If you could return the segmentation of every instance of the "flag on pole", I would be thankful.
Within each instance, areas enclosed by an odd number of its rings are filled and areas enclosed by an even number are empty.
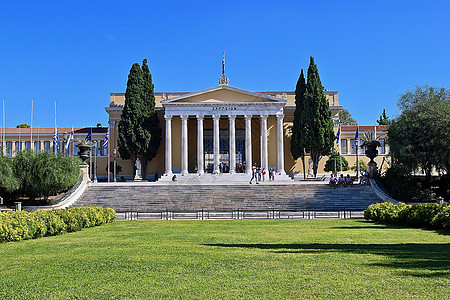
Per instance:
[[[65,150],[67,151],[69,147],[70,142],[73,140],[74,134],[74,130],[73,127],[71,131],[68,139],[65,146]]]
[[[88,142],[92,143],[92,127],[90,127],[90,130],[85,139],[85,141],[90,141]]]
[[[225,71],[225,52],[223,52],[222,67],[222,75],[224,75]]]
[[[359,125],[357,125],[357,128],[355,136],[355,140],[359,140]]]
[[[339,128],[336,136],[337,145],[336,143],[336,148],[340,147],[339,146],[340,137],[341,131],[341,127],[339,124]]]
[[[55,130],[53,138],[53,142],[55,146],[55,149],[59,150],[60,149],[59,140],[58,132],[56,127],[55,126]]]
[[[102,147],[105,148],[107,147],[109,139],[109,129],[108,127],[104,142],[103,143]]]

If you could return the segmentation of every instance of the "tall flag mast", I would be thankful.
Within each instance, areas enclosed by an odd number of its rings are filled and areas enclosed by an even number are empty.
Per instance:
[[[57,128],[56,119],[56,100],[55,103],[55,130],[53,139],[54,147],[54,152],[56,156],[57,154],[57,150],[59,150],[59,140]]]
[[[30,134],[30,149],[33,150],[34,150],[33,143],[33,100],[32,98],[31,107],[31,117]]]
[[[359,124],[357,124],[357,127],[355,137],[356,152],[357,156],[357,179],[359,179],[360,170],[359,155]]]

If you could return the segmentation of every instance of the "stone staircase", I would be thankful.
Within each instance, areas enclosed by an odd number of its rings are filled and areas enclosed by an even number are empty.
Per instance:
[[[175,211],[196,211],[200,210],[211,211],[260,210],[286,210],[290,211],[313,210],[332,211],[353,210],[360,211],[365,209],[371,204],[382,201],[375,194],[369,186],[339,187],[334,189],[326,184],[312,184],[242,185],[171,185],[120,183],[115,184],[91,184],[77,202],[73,206],[97,205],[104,207],[110,207],[119,212],[131,211],[148,212]]]

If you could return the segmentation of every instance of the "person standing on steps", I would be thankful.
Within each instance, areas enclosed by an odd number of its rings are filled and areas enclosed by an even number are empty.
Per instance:
[[[257,170],[256,163],[255,163],[252,168],[252,176],[249,183],[252,184],[253,179],[255,179],[256,184],[259,184],[257,174],[258,174]]]
[[[264,182],[265,181],[265,177],[266,173],[265,169],[263,168],[261,173],[262,175],[262,181]]]

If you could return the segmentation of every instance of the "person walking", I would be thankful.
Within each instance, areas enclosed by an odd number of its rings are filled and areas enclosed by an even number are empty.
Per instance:
[[[249,183],[252,184],[253,179],[255,179],[256,184],[259,184],[257,174],[257,168],[255,163],[252,168],[252,176]]]

